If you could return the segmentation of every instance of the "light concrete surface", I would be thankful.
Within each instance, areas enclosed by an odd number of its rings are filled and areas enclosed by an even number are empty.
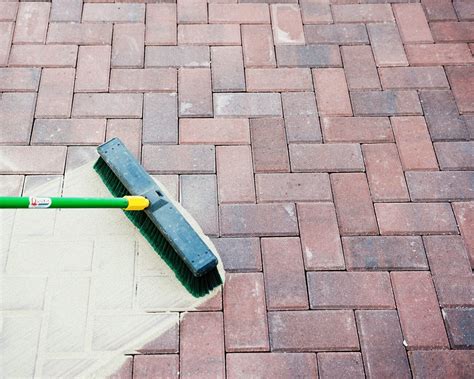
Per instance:
[[[120,210],[33,210],[1,211],[2,267],[1,293],[2,329],[0,340],[4,377],[102,377],[114,373],[128,359],[124,354],[135,352],[177,326],[180,312],[191,310],[214,296],[220,289],[200,299],[193,298],[180,284],[169,269]],[[68,170],[63,180],[61,176],[30,178],[25,194],[49,196],[111,196],[92,167],[94,161],[80,167]]]

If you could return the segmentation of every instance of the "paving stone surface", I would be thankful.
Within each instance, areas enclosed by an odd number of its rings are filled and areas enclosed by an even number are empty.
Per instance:
[[[0,1],[0,195],[100,195],[90,164],[96,159],[95,147],[113,137],[120,137],[143,164],[196,219],[216,246],[227,274],[224,288],[200,302],[188,297],[134,229],[112,212],[90,211],[85,218],[54,210],[39,214],[0,210],[0,262],[3,321],[0,349],[5,377],[41,377],[192,378],[360,378],[472,378],[474,322],[474,277],[474,5],[468,0],[79,0],[23,1]]]

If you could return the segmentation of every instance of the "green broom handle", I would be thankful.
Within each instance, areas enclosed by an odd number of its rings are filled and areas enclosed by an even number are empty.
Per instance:
[[[55,197],[41,197],[31,196],[29,197],[0,197],[0,208],[35,208],[39,209],[44,208],[117,208],[126,209],[128,206],[130,210],[139,210],[137,209],[131,209],[135,202],[139,202],[142,210],[148,206],[148,200],[140,197],[107,198],[101,198]]]

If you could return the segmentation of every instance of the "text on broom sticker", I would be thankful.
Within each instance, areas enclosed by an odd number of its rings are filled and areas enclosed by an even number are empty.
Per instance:
[[[30,196],[29,199],[29,208],[49,208],[51,204],[51,199],[46,197],[36,197]]]

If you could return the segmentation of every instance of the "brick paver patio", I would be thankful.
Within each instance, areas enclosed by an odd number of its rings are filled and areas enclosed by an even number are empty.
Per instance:
[[[29,220],[22,214],[11,221],[3,211],[2,245],[0,259],[5,296],[2,301],[3,330],[0,342],[6,376],[73,376],[95,363],[93,352],[127,355],[114,377],[285,378],[468,378],[474,375],[474,134],[474,0],[393,0],[394,5],[378,0],[310,0],[251,0],[247,3],[228,0],[180,0],[176,3],[113,3],[109,1],[55,0],[51,2],[0,2],[0,195],[27,195],[49,182],[49,190],[66,195],[76,182],[63,176],[95,160],[94,147],[115,135],[123,139],[149,172],[163,181],[215,242],[227,272],[225,288],[192,313],[195,304],[183,304],[160,293],[159,281],[167,278],[157,262],[140,263],[140,242],[126,226],[111,232],[107,240],[119,249],[130,243],[127,255],[116,258],[131,270],[118,273],[107,267],[116,257],[98,236],[83,240],[74,233],[74,218],[31,216],[37,232],[20,234],[29,248],[20,253],[13,241]],[[51,272],[62,269],[48,264],[75,250],[86,253],[89,263],[75,259],[72,277],[63,273],[60,280]],[[166,314],[174,324],[157,339],[142,341],[146,347],[127,344],[153,328]],[[69,327],[64,318],[54,318],[57,297],[69,302],[70,326],[84,325],[80,335],[55,332]],[[42,249],[37,237],[50,223],[52,231],[69,229],[63,249],[52,236]],[[24,254],[35,251],[48,257],[31,263]],[[121,222],[110,219],[106,227],[117,228]]]

